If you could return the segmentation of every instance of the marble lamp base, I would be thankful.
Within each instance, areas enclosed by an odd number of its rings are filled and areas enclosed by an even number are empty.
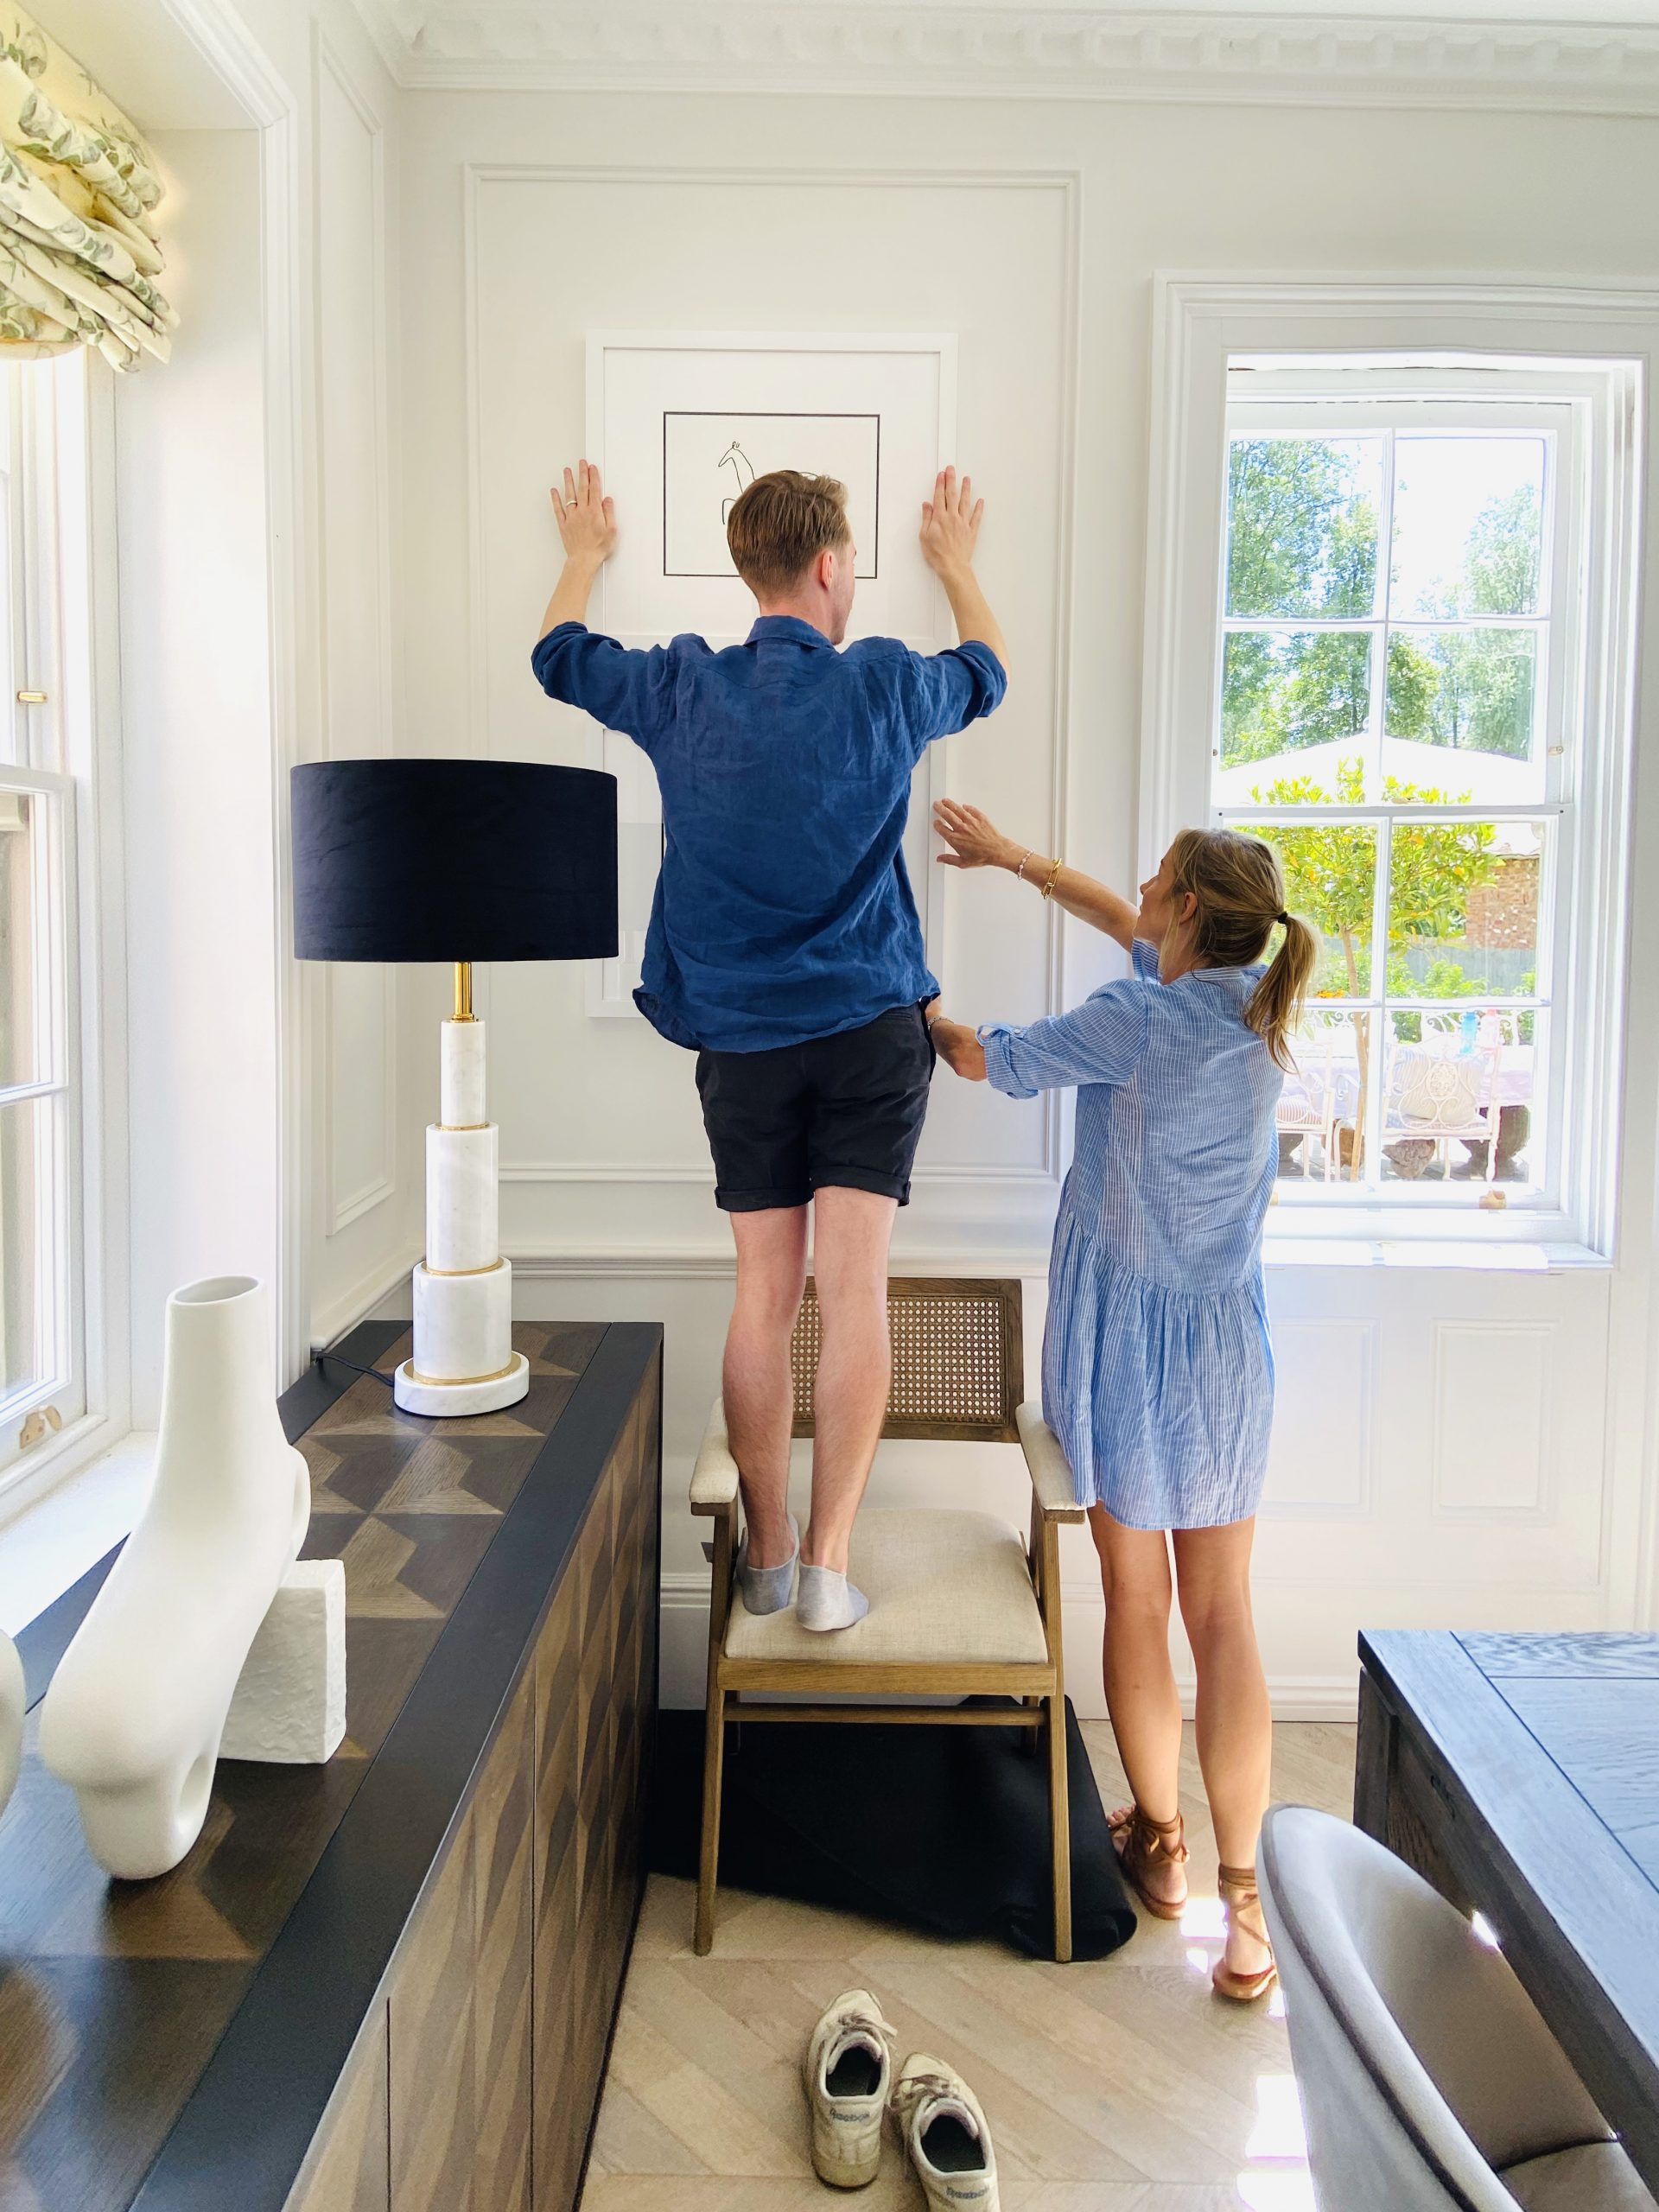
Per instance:
[[[473,1414],[505,1408],[523,1399],[529,1392],[530,1373],[525,1356],[514,1352],[508,1365],[499,1375],[467,1380],[442,1381],[416,1372],[412,1360],[404,1362],[394,1372],[394,1398],[402,1410],[428,1418]]]
[[[427,1254],[413,1274],[413,1352],[395,1371],[394,1398],[400,1409],[427,1418],[474,1414],[505,1408],[525,1397],[530,1386],[529,1363],[512,1345],[512,1268],[499,1249],[498,1130],[486,1117],[486,1026],[470,1014],[470,971],[458,980],[456,1018],[443,1023],[440,1121],[427,1128]]]

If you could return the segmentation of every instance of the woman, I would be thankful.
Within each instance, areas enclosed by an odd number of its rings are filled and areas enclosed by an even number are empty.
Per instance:
[[[1265,842],[1227,831],[1181,833],[1133,906],[1097,881],[1011,842],[978,810],[946,800],[935,813],[950,867],[1001,867],[1128,950],[1135,970],[1065,1014],[1017,1029],[997,1025],[978,1030],[931,1013],[934,1045],[956,1073],[1018,1097],[1077,1085],[1076,1147],[1056,1223],[1044,1360],[1045,1413],[1065,1448],[1099,1554],[1105,1601],[1104,1678],[1109,1710],[1135,1802],[1111,1820],[1125,1878],[1159,1918],[1179,1919],[1186,1897],[1185,1847],[1177,1793],[1182,1716],[1169,1654],[1170,1560],[1197,1671],[1196,1740],[1218,1851],[1228,1935],[1213,1981],[1221,1995],[1247,2002],[1268,1993],[1276,1977],[1253,1868],[1271,1774],[1271,1714],[1250,1610],[1249,1565],[1272,1421],[1273,1373],[1261,1263],[1261,1231],[1276,1170],[1275,1107],[1317,946],[1308,925],[1286,913],[1280,866]],[[1270,966],[1261,963],[1276,925],[1285,933]]]

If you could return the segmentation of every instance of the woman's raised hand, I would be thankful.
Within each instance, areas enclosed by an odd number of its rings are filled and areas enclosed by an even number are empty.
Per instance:
[[[985,814],[976,807],[947,798],[936,803],[932,825],[950,849],[938,856],[939,864],[957,868],[974,868],[993,865],[1014,869],[1027,849],[1004,836]]]

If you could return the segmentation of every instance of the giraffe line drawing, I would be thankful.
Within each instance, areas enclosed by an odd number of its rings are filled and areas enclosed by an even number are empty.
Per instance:
[[[737,499],[754,479],[755,471],[740,441],[734,440],[716,463],[716,473],[728,467],[731,468],[735,489],[730,496],[722,496],[721,505],[721,519],[723,529]]]

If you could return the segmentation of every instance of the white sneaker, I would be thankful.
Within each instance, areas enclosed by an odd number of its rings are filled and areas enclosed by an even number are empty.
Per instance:
[[[931,2212],[1001,2212],[995,2155],[986,2117],[975,2094],[960,2075],[938,2058],[919,2051],[906,2059],[890,2101],[906,2147]]]
[[[810,2117],[813,2164],[821,2180],[834,2186],[849,2189],[866,2186],[875,2179],[880,2164],[882,2120],[891,2090],[891,2044],[895,2032],[883,2018],[874,1997],[866,1990],[852,1989],[839,1996],[821,2017],[813,2031],[804,2062],[804,2082]]]

